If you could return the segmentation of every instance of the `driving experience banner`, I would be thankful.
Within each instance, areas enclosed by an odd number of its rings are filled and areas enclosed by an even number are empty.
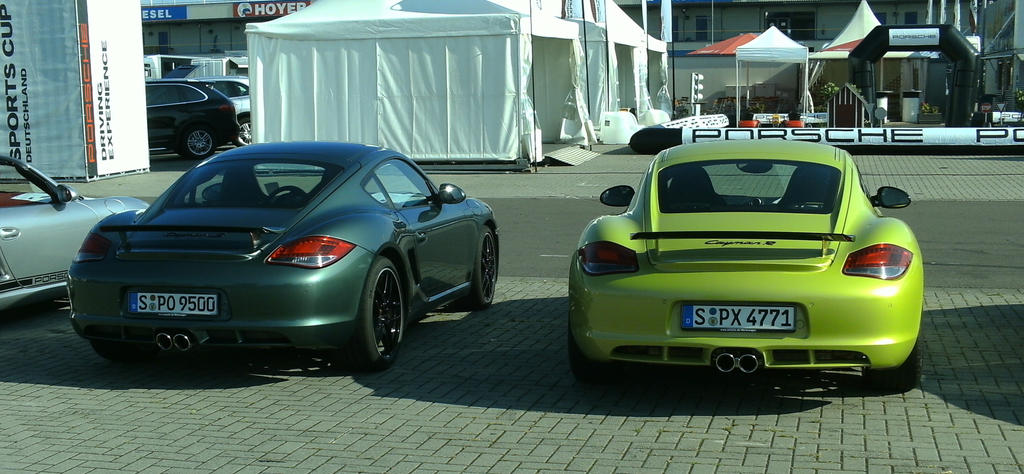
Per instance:
[[[21,160],[59,180],[87,181],[102,177],[148,170],[149,166],[142,56],[142,37],[137,0],[76,0],[72,1],[0,0],[0,69],[3,75],[3,123],[0,127],[0,142],[5,156]]]

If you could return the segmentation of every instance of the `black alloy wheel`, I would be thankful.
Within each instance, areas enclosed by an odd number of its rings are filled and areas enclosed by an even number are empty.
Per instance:
[[[373,329],[377,352],[385,359],[392,359],[398,350],[401,339],[404,322],[404,309],[399,281],[394,269],[390,267],[385,267],[378,276],[373,295]]]
[[[889,393],[905,393],[919,386],[922,378],[923,367],[922,344],[918,339],[907,358],[900,366],[889,369],[875,369],[867,368],[863,369],[863,376],[865,381],[870,388]]]
[[[393,263],[387,257],[379,256],[371,265],[367,281],[363,289],[357,319],[349,340],[345,345],[330,353],[330,358],[337,366],[359,371],[378,371],[385,370],[393,364],[397,357],[407,320],[403,286],[397,270]]]
[[[484,235],[479,264],[478,268],[481,278],[481,291],[483,299],[489,304],[493,299],[496,284],[498,267],[497,256],[497,252],[492,232],[488,231]]]
[[[457,309],[474,310],[480,310],[488,308],[493,301],[498,273],[499,256],[497,243],[492,229],[486,228],[481,238],[480,249],[475,262],[472,275],[471,286],[469,294],[453,303]]]

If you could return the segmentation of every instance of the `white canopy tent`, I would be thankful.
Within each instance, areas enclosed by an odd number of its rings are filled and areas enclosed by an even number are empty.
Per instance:
[[[741,63],[781,63],[802,64],[803,78],[801,101],[802,112],[806,112],[807,103],[809,99],[807,66],[808,60],[808,48],[795,42],[773,26],[753,40],[736,48],[736,124],[740,119],[741,103],[740,72]]]
[[[808,59],[815,60],[847,59],[850,53],[868,33],[881,24],[866,0],[861,0],[860,4],[848,23],[836,38],[823,46],[821,50],[810,54]],[[929,57],[931,53],[925,52],[901,51],[889,51],[883,57],[887,59],[896,59]]]
[[[862,0],[850,20],[837,37],[823,46],[821,51],[809,54],[810,64],[810,83],[816,83],[823,75],[829,80],[845,82],[848,66],[846,62],[850,53],[870,31],[881,24],[866,0]],[[938,56],[934,53],[919,51],[889,51],[884,54],[883,59],[879,64],[879,81],[884,82],[882,78],[886,77],[884,60],[923,59]],[[909,78],[915,77],[915,69],[919,71],[924,68],[923,64],[914,65],[910,62],[900,61],[899,70],[891,74]],[[908,84],[908,88],[915,88],[922,84]]]
[[[622,108],[636,108],[638,114],[651,108],[651,90],[656,95],[662,92],[664,105],[670,108],[672,100],[668,96],[667,44],[649,35],[614,2],[606,2],[607,10],[603,15],[594,11],[592,2],[583,2],[578,6],[583,15],[568,18],[582,24],[580,40],[585,44],[587,63],[587,88],[588,109],[593,117],[600,117],[602,112],[618,110]]]
[[[831,41],[823,46],[821,51],[811,54],[811,59],[846,59],[851,49],[845,51],[839,50],[828,51],[832,48],[852,42],[861,40],[873,29],[881,24],[866,0],[861,0],[859,5],[853,16],[840,33]]]
[[[586,128],[589,118],[581,93],[582,55],[578,25],[535,10],[532,3],[503,0],[319,0],[299,12],[268,22],[247,24],[255,142],[294,140],[338,140],[380,145],[398,150],[420,162],[511,162],[541,159],[539,141],[587,143]]]

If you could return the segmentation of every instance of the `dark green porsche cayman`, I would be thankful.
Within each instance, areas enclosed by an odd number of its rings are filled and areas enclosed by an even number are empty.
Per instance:
[[[395,362],[407,323],[440,306],[455,302],[464,308],[483,309],[491,304],[498,270],[497,226],[490,207],[451,184],[434,185],[411,159],[388,149],[355,144],[308,142],[251,145],[214,156],[185,173],[145,211],[124,212],[102,220],[85,239],[70,269],[71,322],[77,333],[89,340],[98,355],[114,360],[134,360],[164,351],[185,351],[208,347],[294,347],[327,351],[333,361],[358,370],[383,370]]]

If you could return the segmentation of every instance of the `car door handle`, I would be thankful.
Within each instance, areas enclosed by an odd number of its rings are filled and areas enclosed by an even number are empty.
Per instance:
[[[427,239],[427,234],[426,234],[422,232],[417,232],[416,235],[417,241],[418,243],[422,243],[426,241]]]
[[[17,239],[20,235],[20,230],[16,228],[9,227],[0,228],[0,239],[7,240]]]
[[[404,221],[398,220],[394,220],[393,223],[395,229],[397,230],[401,230],[406,229],[407,225]]]

